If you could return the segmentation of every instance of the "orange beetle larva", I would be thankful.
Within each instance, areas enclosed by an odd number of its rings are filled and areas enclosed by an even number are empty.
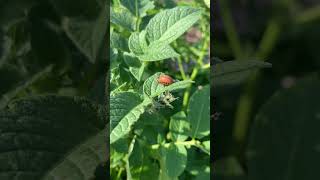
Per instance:
[[[163,74],[161,74],[158,79],[158,83],[162,84],[166,86],[170,85],[170,84],[174,83],[174,81],[170,76]]]

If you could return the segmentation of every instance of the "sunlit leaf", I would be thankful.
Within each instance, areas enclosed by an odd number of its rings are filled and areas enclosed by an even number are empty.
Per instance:
[[[182,111],[181,111],[171,116],[169,127],[169,129],[171,133],[172,139],[175,141],[184,141],[188,138],[190,130],[190,124],[187,118],[185,113]]]
[[[195,138],[201,138],[210,134],[210,87],[211,86],[207,85],[199,89],[191,96],[188,107],[187,111],[188,115],[188,118],[190,122],[191,128],[191,136]]]
[[[185,169],[187,162],[187,152],[186,148],[182,145],[178,145],[172,144],[168,147],[163,147],[161,150],[162,158],[161,160],[163,164],[161,170],[167,175],[171,178],[175,178],[179,176]]]

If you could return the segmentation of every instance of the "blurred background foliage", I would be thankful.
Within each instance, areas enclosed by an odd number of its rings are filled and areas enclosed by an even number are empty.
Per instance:
[[[264,69],[254,73],[246,81],[239,85],[220,87],[211,89],[214,95],[214,109],[219,115],[217,119],[213,124],[214,152],[214,176],[219,179],[318,179],[315,168],[307,169],[315,163],[304,153],[309,152],[314,159],[319,159],[319,154],[315,154],[320,139],[319,135],[309,136],[311,134],[317,134],[313,126],[319,127],[319,122],[315,120],[320,111],[319,94],[316,90],[319,82],[320,56],[318,51],[320,39],[320,2],[315,0],[218,0],[213,6],[213,17],[211,21],[213,32],[212,48],[213,56],[225,60],[259,60],[268,62],[272,64],[272,68]],[[270,128],[267,124],[263,127],[259,126],[260,121],[272,124]],[[252,148],[256,150],[261,148],[265,151],[252,151]],[[253,154],[260,158],[252,160]],[[291,154],[290,159],[286,154]],[[211,83],[214,84],[214,77]]]
[[[0,152],[0,179],[38,179],[59,161],[66,157],[69,151],[103,128],[105,124],[93,130],[88,127],[87,121],[95,121],[103,119],[104,124],[106,119],[104,112],[86,112],[86,107],[92,103],[100,107],[105,107],[105,80],[107,72],[107,37],[109,8],[106,0],[73,0],[69,1],[57,0],[46,0],[42,1],[34,0],[0,0],[0,124]],[[78,168],[78,174],[100,179],[106,179],[106,161],[96,168],[95,174],[85,169],[86,173]],[[63,136],[64,142],[53,147],[48,145],[54,144],[49,136],[53,136]],[[96,117],[90,119],[84,116],[79,112],[87,114],[93,113]],[[42,124],[43,120],[52,123],[49,129]],[[43,131],[51,133],[42,136],[41,142],[37,137]],[[48,150],[43,153],[39,147],[44,147]],[[28,151],[29,149],[35,150],[38,154]],[[24,128],[23,133],[19,132],[20,128]],[[64,127],[58,130],[54,127]],[[24,106],[19,104],[30,103]],[[15,135],[11,138],[10,133]],[[67,141],[69,138],[74,141]],[[79,101],[84,103],[79,105]],[[84,123],[80,123],[81,118]],[[9,135],[6,131],[10,131]]]

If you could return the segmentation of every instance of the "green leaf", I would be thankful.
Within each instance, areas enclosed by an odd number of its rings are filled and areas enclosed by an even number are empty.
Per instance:
[[[195,180],[209,180],[210,178],[210,167],[208,166],[206,166],[204,170],[200,171],[198,175],[196,176]]]
[[[140,115],[144,113],[145,109],[145,108],[150,102],[145,101],[141,102],[140,96],[138,94],[129,92],[125,92],[123,93],[119,93],[114,96],[110,96],[110,127],[111,131],[110,138],[110,144],[112,144],[121,138],[129,133],[133,124],[139,119]]]
[[[213,81],[213,85],[215,86],[230,85],[237,84],[241,82],[247,78],[250,74],[254,72],[254,70],[261,68],[271,67],[271,64],[266,62],[249,60],[243,61],[238,60],[236,61],[229,61],[221,63],[216,64],[213,68],[213,72],[211,76]]]
[[[112,33],[111,31],[110,40],[110,47],[122,50],[123,51],[127,51],[129,50],[128,45],[128,41],[119,34],[114,31]]]
[[[98,134],[92,137],[87,140],[82,144],[75,148],[70,154],[63,158],[63,160],[57,164],[44,176],[43,180],[60,180],[66,177],[70,180],[89,179],[93,177],[96,167],[102,162],[107,162],[107,145],[104,143],[107,137],[107,130],[105,129]]]
[[[179,81],[172,84],[168,86],[165,86],[159,83],[158,84],[158,79],[161,74],[164,74],[159,72],[157,73],[147,79],[144,83],[143,88],[144,96],[147,97],[152,98],[156,97],[162,93],[166,91],[172,91],[186,88],[194,81],[189,80]]]
[[[199,138],[199,139],[210,134],[210,87],[211,86],[207,85],[199,89],[191,96],[188,107],[187,111],[188,115],[188,118],[190,122],[191,128],[191,136],[194,138]]]
[[[138,56],[141,61],[156,61],[165,60],[165,59],[178,57],[180,56],[170,45],[158,44],[153,44],[151,45],[150,45],[144,53],[144,54]]]
[[[188,171],[189,174],[196,176],[198,175],[205,170],[207,166],[210,166],[210,156],[204,156],[203,153],[199,153],[199,149],[197,147],[193,146],[190,146],[192,147],[188,149],[188,155],[186,171]]]
[[[146,16],[146,12],[149,10],[155,9],[154,8],[154,2],[149,0],[122,0],[121,3],[124,6],[128,9],[129,9],[131,13],[137,17],[141,17],[139,18]]]
[[[301,80],[293,87],[289,89],[279,91],[275,93],[259,111],[254,121],[250,135],[247,155],[248,159],[249,179],[258,179],[262,180],[271,179],[288,179],[292,180],[305,179],[320,179],[318,164],[320,160],[319,154],[320,150],[320,136],[319,132],[320,120],[320,98],[319,94],[320,90],[320,81],[318,77],[312,77]]]
[[[136,32],[132,33],[130,37],[129,38],[129,47],[130,51],[134,53],[136,55],[142,55],[147,49],[147,45],[148,47],[146,40],[145,35],[146,37],[146,31],[141,31],[140,33]]]
[[[0,175],[0,179],[6,180],[13,179],[40,179],[44,174],[47,171],[58,163],[64,161],[70,152],[81,144],[86,143],[88,138],[93,137],[104,130],[106,124],[106,120],[100,108],[96,105],[85,99],[76,97],[66,97],[50,95],[51,96],[40,96],[19,100],[11,103],[9,107],[0,111],[0,152],[6,152],[0,155],[2,173]],[[92,177],[94,172],[76,168],[78,170],[69,172],[68,177],[77,176],[73,173]],[[70,166],[84,167],[83,161],[78,161],[77,163]],[[103,145],[107,145],[103,140],[92,144],[86,144],[89,146],[96,144]],[[101,158],[105,152],[99,151],[95,151],[99,152]],[[96,162],[103,160],[98,158]]]
[[[181,175],[184,170],[185,170],[187,162],[187,152],[186,148],[182,145],[170,144],[170,146],[168,147],[164,147],[161,149],[162,159],[161,158],[162,163],[163,167],[162,165],[161,171],[162,171],[171,178],[175,178]]]
[[[189,7],[176,7],[176,8],[165,10],[159,13],[152,18],[146,28],[148,41],[156,44],[160,42],[168,44],[174,41],[190,28],[194,23],[198,21],[201,15],[201,10],[195,8]]]
[[[171,117],[169,127],[173,141],[184,141],[188,138],[190,130],[190,124],[187,118],[185,113],[182,111],[179,112],[175,114]]]
[[[132,15],[126,8],[120,7],[112,7],[111,10],[110,15],[111,13],[110,21],[114,24],[124,28],[130,31],[134,31],[135,29],[135,24],[136,20]]]
[[[93,63],[96,61],[99,51],[99,50],[102,45],[102,43],[106,43],[108,42],[104,42],[104,38],[107,31],[107,24],[106,20],[108,16],[107,6],[100,12],[100,16],[96,19],[92,20],[88,20],[81,18],[77,17],[71,18],[65,17],[63,20],[62,25],[63,23],[63,28],[68,36],[74,43],[82,52],[82,53],[88,57],[89,61]]]
[[[125,52],[123,55],[124,59],[126,63],[129,67],[129,70],[134,77],[139,81],[140,81],[144,71],[145,65],[144,63],[140,62],[138,58],[130,54]]]
[[[157,179],[159,172],[158,164],[150,158],[150,154],[147,152],[146,151],[145,147],[143,147],[141,143],[140,144],[138,140],[136,143],[132,153],[129,159],[131,170],[133,180],[149,180],[151,176],[155,178],[153,179]]]

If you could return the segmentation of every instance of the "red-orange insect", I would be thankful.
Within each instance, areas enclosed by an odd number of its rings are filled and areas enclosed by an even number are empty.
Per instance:
[[[170,85],[170,84],[174,83],[174,81],[170,76],[163,74],[161,74],[158,79],[158,83],[162,84],[166,86]]]

